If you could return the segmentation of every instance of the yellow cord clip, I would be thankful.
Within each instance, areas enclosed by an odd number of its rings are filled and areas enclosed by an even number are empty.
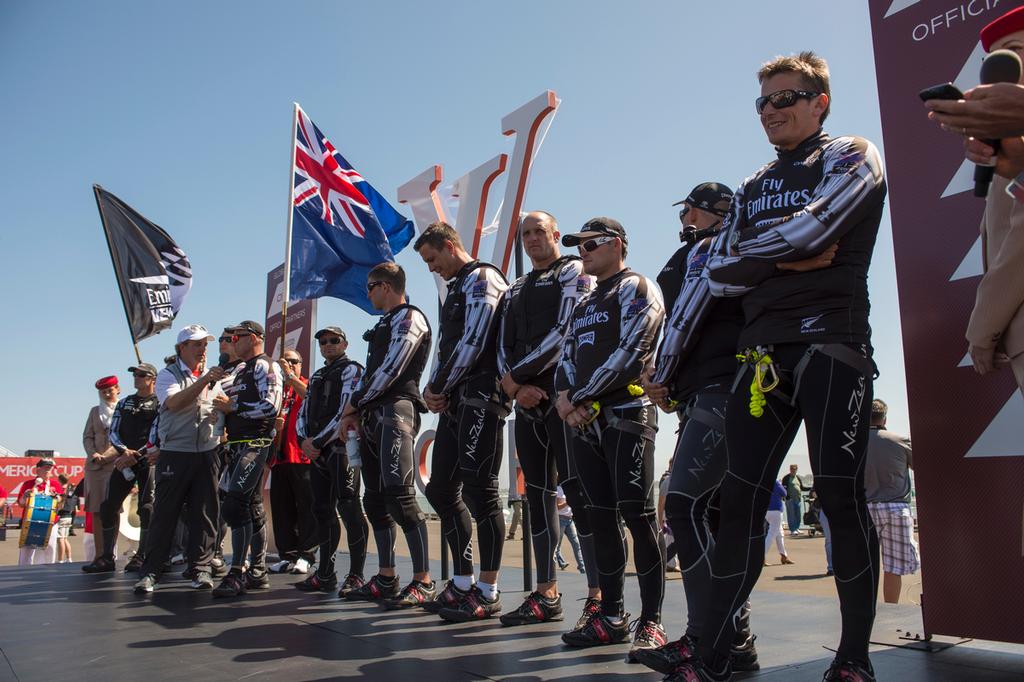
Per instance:
[[[749,406],[750,414],[757,419],[762,416],[767,402],[765,394],[776,388],[780,382],[770,354],[748,349],[745,353],[736,356],[741,362],[752,364],[754,369],[754,377],[750,386],[751,397]],[[771,375],[771,381],[769,385],[765,385],[765,378]]]

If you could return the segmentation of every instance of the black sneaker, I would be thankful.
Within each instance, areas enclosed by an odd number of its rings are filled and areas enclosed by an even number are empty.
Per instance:
[[[134,585],[134,594],[147,594],[153,592],[157,583],[157,577],[153,574],[146,574]]]
[[[577,632],[581,630],[586,626],[590,619],[599,614],[601,609],[601,601],[593,598],[586,598],[582,613],[573,627],[569,632]]]
[[[629,613],[623,614],[618,623],[614,622],[601,612],[592,617],[588,621],[582,628],[562,634],[562,641],[570,646],[581,647],[586,647],[615,644],[627,641],[630,633],[629,620]]]
[[[538,592],[532,592],[524,601],[519,608],[512,612],[502,614],[499,619],[503,625],[508,626],[534,624],[552,621],[560,621],[564,619],[560,594],[553,598],[546,597]]]
[[[318,573],[314,572],[304,580],[294,584],[295,588],[305,592],[333,592],[337,587],[337,579],[336,575],[332,575],[328,578],[322,577]]]
[[[732,675],[731,669],[727,666],[723,672],[716,674],[709,670],[699,657],[695,656],[692,660],[683,663],[664,678],[664,682],[725,682],[731,679]]]
[[[82,571],[89,574],[110,573],[116,571],[115,562],[104,557],[97,557],[94,561],[81,567]]]
[[[669,674],[675,669],[684,663],[691,661],[696,655],[696,641],[686,634],[678,640],[669,642],[659,647],[636,650],[634,657],[636,661],[651,669],[663,674]]]
[[[468,592],[461,594],[459,600],[452,606],[443,607],[438,613],[442,619],[451,622],[466,622],[472,620],[483,620],[501,611],[500,591],[492,601],[484,597],[480,589],[475,584]]]
[[[875,682],[875,678],[873,670],[870,665],[866,668],[858,663],[837,656],[833,661],[823,678],[823,682]]]
[[[124,573],[139,573],[143,566],[145,557],[138,553],[136,553],[125,565],[123,569]]]
[[[436,595],[436,584],[433,580],[429,584],[414,580],[401,590],[396,597],[385,599],[382,603],[385,609],[390,610],[395,610],[412,608],[422,606],[432,601]]]
[[[631,647],[627,655],[627,663],[638,663],[637,655],[639,651],[653,650],[665,645],[668,641],[663,626],[659,623],[649,620],[636,619],[630,624],[630,628],[635,633]]]
[[[250,570],[244,574],[245,578],[245,589],[248,591],[269,589],[271,585],[267,570]]]
[[[211,573],[215,578],[223,578],[229,573],[229,566],[222,558],[214,557],[211,561],[210,567]]]
[[[209,571],[203,570],[195,570],[191,586],[192,588],[201,590],[212,589],[214,586],[214,581]]]
[[[399,576],[392,576],[390,583],[384,581],[384,579],[378,574],[362,585],[349,590],[343,595],[339,591],[339,596],[351,601],[370,601],[375,602],[396,597],[400,591]]]
[[[442,608],[455,606],[458,602],[462,595],[467,594],[455,586],[454,581],[449,580],[442,591],[435,596],[432,600],[424,603],[423,606],[424,610],[430,613],[439,613]]]
[[[213,589],[213,597],[218,598],[225,597],[227,598],[240,596],[246,593],[246,579],[244,574],[238,571],[230,571],[216,588]]]
[[[749,672],[758,671],[760,668],[757,651],[754,643],[757,636],[750,634],[741,645],[733,645],[730,649],[730,660],[733,672]]]
[[[350,573],[345,578],[338,592],[338,598],[346,598],[351,591],[362,587],[365,583],[364,579],[361,575]]]

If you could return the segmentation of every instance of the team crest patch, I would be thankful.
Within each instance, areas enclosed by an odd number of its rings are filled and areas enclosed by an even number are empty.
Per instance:
[[[408,332],[411,328],[411,319],[405,319],[400,321],[396,329],[400,332]]]
[[[578,293],[585,293],[590,290],[590,276],[583,275],[579,277],[578,276],[576,288]]]
[[[473,284],[470,294],[472,298],[482,298],[486,295],[488,282],[485,280],[480,280]]]
[[[629,305],[626,311],[625,319],[630,319],[634,317],[649,305],[646,298],[635,298]]]

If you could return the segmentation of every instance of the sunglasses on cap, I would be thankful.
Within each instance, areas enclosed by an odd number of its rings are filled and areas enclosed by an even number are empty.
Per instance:
[[[329,345],[339,345],[343,340],[339,337],[323,337],[318,340],[320,346]]]
[[[755,107],[758,114],[762,113],[767,104],[771,103],[774,109],[783,109],[793,106],[799,99],[803,98],[812,99],[823,93],[802,90],[784,89],[755,99]]]
[[[580,244],[579,248],[584,251],[589,253],[595,250],[601,246],[614,240],[618,237],[610,236],[604,236],[590,239]]]

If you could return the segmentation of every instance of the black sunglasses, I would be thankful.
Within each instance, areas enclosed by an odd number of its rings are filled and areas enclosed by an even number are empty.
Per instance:
[[[601,237],[590,239],[579,245],[581,249],[587,252],[592,252],[601,246],[617,238],[613,236],[604,236],[606,237]]]
[[[778,109],[788,108],[794,105],[798,99],[803,98],[812,99],[822,94],[821,93],[802,90],[784,89],[755,99],[755,107],[758,114],[761,114],[768,103],[772,104],[773,108]]]
[[[385,282],[383,281],[375,281],[367,284],[367,291],[368,293],[373,291],[373,289],[379,285],[385,284]]]
[[[301,364],[301,359],[283,358],[284,362],[294,366],[295,365]]]
[[[327,337],[319,339],[319,345],[339,345],[343,340],[339,337]]]
[[[218,341],[221,343],[231,343],[238,339],[236,336],[228,336],[227,335],[219,337]]]
[[[680,210],[678,216],[681,224],[685,226],[688,224],[685,218],[689,213],[691,208],[688,204],[684,204]]]
[[[137,379],[138,378],[152,378],[153,376],[152,374],[146,373],[133,373],[133,377]]]

